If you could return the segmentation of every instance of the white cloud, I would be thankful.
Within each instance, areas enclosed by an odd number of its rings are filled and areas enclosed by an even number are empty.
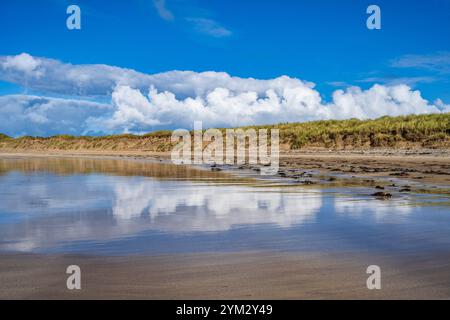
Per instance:
[[[96,118],[92,117],[85,122],[89,131],[97,131],[101,128],[102,131],[113,132],[139,132],[152,129],[152,126],[157,126],[162,124],[153,112],[152,107],[147,98],[143,96],[139,90],[132,89],[127,86],[120,86],[112,93],[112,102],[115,107],[115,111],[112,115],[108,114],[105,116]]]
[[[191,128],[194,121],[201,120],[205,127],[220,127],[287,122],[299,122],[312,120],[356,118],[364,119],[390,115],[414,114],[448,112],[450,108],[439,99],[433,105],[423,98],[419,92],[404,84],[388,85],[375,85],[365,91],[357,86],[335,91],[330,102],[324,102],[312,83],[285,76],[267,80],[233,77],[223,72],[212,72],[174,71],[150,75],[131,70],[105,65],[72,65],[49,59],[32,57],[23,59],[28,63],[19,62],[24,58],[0,57],[0,79],[51,94],[63,94],[71,96],[78,96],[83,99],[61,99],[21,95],[0,97],[0,131],[10,135],[33,134],[46,135],[60,133],[81,134],[89,132],[114,133],[130,132],[139,133],[156,129],[179,128]],[[110,104],[101,104],[90,101],[92,95],[99,95],[111,100]],[[28,73],[38,70],[42,73],[38,79],[24,74],[24,69]]]
[[[6,56],[4,59],[0,60],[1,67],[5,70],[10,70],[15,71],[21,73],[26,76],[38,78],[44,73],[39,69],[40,64],[40,60],[34,58],[30,55],[26,53],[24,53],[14,56]]]
[[[4,96],[0,96],[0,132],[13,136],[32,135],[38,135],[43,136],[61,134],[68,134],[79,135],[85,133],[87,128],[86,123],[89,118],[103,116],[112,108],[108,105],[89,101],[43,97],[26,95],[8,95]]]
[[[191,29],[195,32],[212,37],[217,38],[222,38],[231,36],[232,32],[217,21],[213,19],[206,17],[192,17],[183,16],[179,19],[182,23],[177,25],[185,29]],[[159,16],[164,20],[172,22],[175,20],[175,16],[173,12],[167,8],[167,0],[153,0],[153,4]],[[179,2],[174,5],[179,6],[183,6],[187,5]],[[190,9],[186,10],[188,11],[192,11],[192,8],[196,8],[191,4],[189,4]],[[200,11],[205,12],[205,10],[203,9],[198,8],[194,11]],[[185,9],[180,11],[186,11],[185,7]]]
[[[445,104],[441,99],[436,99],[434,103],[437,107],[438,108],[443,112],[445,113],[446,112],[450,112],[450,105]]]
[[[186,18],[187,21],[193,24],[194,28],[195,31],[217,38],[228,37],[232,35],[232,32],[226,28],[222,26],[216,21],[211,19],[205,18]]]
[[[357,87],[351,87],[345,91],[341,90],[335,91],[333,95],[333,103],[327,106],[333,110],[331,118],[338,119],[342,119],[354,117],[362,119],[375,118],[385,115],[394,116],[408,114],[414,114],[435,113],[440,111],[436,106],[428,104],[426,100],[422,98],[420,92],[416,90],[414,91],[407,85],[386,86],[380,85],[375,85],[369,89],[364,91]]]
[[[119,87],[114,91],[112,103],[115,110],[112,117],[97,118],[89,123],[94,127],[100,127],[115,132],[141,131],[159,125],[173,127],[191,128],[194,121],[202,120],[205,127],[222,127],[312,120],[358,118],[362,119],[375,118],[385,115],[393,115],[435,113],[442,112],[436,106],[428,104],[421,96],[419,91],[412,91],[407,85],[399,85],[390,87],[376,85],[366,91],[356,87],[335,91],[332,103],[323,103],[318,92],[300,81],[296,87],[286,88],[278,92],[269,86],[264,94],[259,94],[255,91],[236,92],[227,88],[218,87],[202,96],[190,97],[183,99],[177,99],[173,93],[167,91],[159,92],[153,87],[146,96],[138,90],[127,87]]]
[[[61,62],[57,60],[37,57],[32,57],[27,54],[22,54],[15,56],[0,56],[0,80],[18,84],[27,88],[44,92],[57,94],[86,96],[101,95],[107,95],[111,93],[117,85],[128,85],[138,88],[149,87],[150,81],[150,76],[128,69],[99,64],[83,65],[74,65]]]
[[[171,11],[167,9],[165,0],[153,0],[153,3],[157,11],[159,16],[163,19],[167,21],[172,21],[174,20],[174,16],[172,12]]]
[[[438,72],[442,73],[446,73],[450,72],[450,52],[443,51],[438,53],[423,55],[405,55],[395,60],[391,61],[391,66],[399,68],[414,68]]]
[[[430,83],[434,82],[438,80],[436,77],[426,76],[420,76],[416,77],[371,77],[359,80],[356,82],[365,83],[379,83],[384,84],[389,86],[401,84],[405,84],[409,86],[414,86],[419,83]]]
[[[38,64],[43,76],[38,79],[26,77],[21,70],[10,65],[6,68],[4,63],[18,56],[0,56],[0,80],[21,85],[27,88],[54,94],[89,96],[93,95],[104,96],[109,96],[117,86],[128,86],[145,91],[152,86],[162,91],[169,91],[181,96],[191,96],[202,95],[218,87],[224,87],[237,92],[254,91],[262,93],[270,86],[278,91],[284,88],[296,86],[300,83],[307,83],[300,80],[283,76],[275,79],[267,80],[233,77],[224,72],[214,72],[172,71],[151,75],[138,72],[134,70],[101,64],[79,65],[74,65],[47,58],[33,58]],[[312,82],[307,84],[313,86]]]

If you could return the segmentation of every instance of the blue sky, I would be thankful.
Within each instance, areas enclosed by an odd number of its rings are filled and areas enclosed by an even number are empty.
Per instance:
[[[404,0],[376,1],[354,0],[279,1],[259,0],[234,1],[142,0],[116,1],[53,0],[33,1],[20,0],[0,2],[0,56],[13,56],[24,53],[75,65],[102,64],[132,69],[144,74],[153,74],[176,70],[225,72],[232,76],[243,78],[274,79],[284,75],[314,83],[324,102],[332,101],[332,92],[354,86],[366,90],[377,84],[385,86],[404,84],[420,92],[422,97],[431,103],[440,98],[444,105],[450,103],[450,0],[409,1]],[[57,97],[72,95],[25,85],[26,81],[13,81],[0,73],[0,95],[22,94]],[[376,4],[381,8],[382,30],[367,30],[366,25],[366,8],[371,4]],[[67,30],[65,22],[67,16],[66,9],[71,3],[81,7],[81,30]],[[107,102],[111,99],[108,95],[104,97],[74,97],[99,102]],[[143,125],[142,130],[150,129]]]

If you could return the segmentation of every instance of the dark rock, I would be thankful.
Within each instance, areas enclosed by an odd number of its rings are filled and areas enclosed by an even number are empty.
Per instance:
[[[393,196],[389,193],[385,192],[377,192],[371,195],[377,197],[382,198],[390,198]]]
[[[405,172],[394,172],[396,173],[391,173],[390,176],[408,176],[409,174]]]

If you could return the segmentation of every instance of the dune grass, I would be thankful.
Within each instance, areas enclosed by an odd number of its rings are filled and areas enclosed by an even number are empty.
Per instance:
[[[320,148],[337,149],[394,148],[439,148],[450,149],[450,113],[440,114],[416,115],[393,117],[387,116],[372,120],[360,120],[356,119],[315,121],[302,123],[284,123],[273,125],[243,127],[242,129],[276,128],[280,130],[280,141],[284,149]],[[16,138],[12,138],[0,133],[0,148],[6,149],[61,150],[85,150],[138,151],[170,151],[173,145],[170,140],[172,131],[164,130],[141,135],[126,134],[102,136],[98,137],[84,136],[59,135],[50,137],[32,137],[28,136]]]
[[[10,139],[10,137],[4,134],[0,133],[0,140]]]
[[[357,120],[359,119],[317,121],[302,123],[292,123],[280,124],[273,126],[263,126],[267,128],[278,128],[280,131],[280,138],[282,142],[290,145],[292,149],[297,149],[309,146],[313,146],[329,148],[354,147],[395,147],[404,144],[418,144],[422,146],[435,146],[437,147],[447,145],[450,138],[450,113],[444,114],[414,115],[407,116],[391,117],[386,116],[373,120]]]

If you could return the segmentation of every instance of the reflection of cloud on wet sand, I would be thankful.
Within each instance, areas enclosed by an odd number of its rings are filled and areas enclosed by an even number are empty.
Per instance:
[[[115,189],[116,196],[113,208],[113,214],[118,220],[141,216],[149,216],[154,226],[158,229],[166,231],[182,232],[203,231],[226,231],[236,225],[257,224],[272,224],[282,227],[289,227],[296,224],[300,224],[312,219],[321,206],[321,197],[312,193],[284,193],[277,189],[256,190],[240,186],[225,186],[191,185],[181,183],[184,187],[177,187],[172,183],[167,183],[155,181],[145,181],[135,184],[116,184]]]
[[[362,216],[371,216],[378,220],[395,216],[411,214],[412,208],[405,201],[399,200],[392,200],[386,201],[378,199],[345,199],[345,201],[335,201],[334,207],[337,214],[344,214],[351,217],[359,218]]]
[[[283,228],[312,221],[322,204],[321,195],[313,192],[303,193],[285,193],[279,189],[269,188],[259,189],[246,186],[202,184],[183,181],[162,181],[141,177],[85,176],[67,176],[63,178],[50,178],[46,180],[39,176],[27,176],[27,183],[19,183],[12,186],[11,192],[2,192],[0,204],[0,248],[4,250],[23,251],[31,251],[41,248],[49,248],[84,240],[86,245],[98,246],[105,242],[137,236],[139,233],[150,230],[172,234],[227,231],[237,226],[263,224],[273,225],[279,228]],[[20,176],[15,180],[26,179]]]

